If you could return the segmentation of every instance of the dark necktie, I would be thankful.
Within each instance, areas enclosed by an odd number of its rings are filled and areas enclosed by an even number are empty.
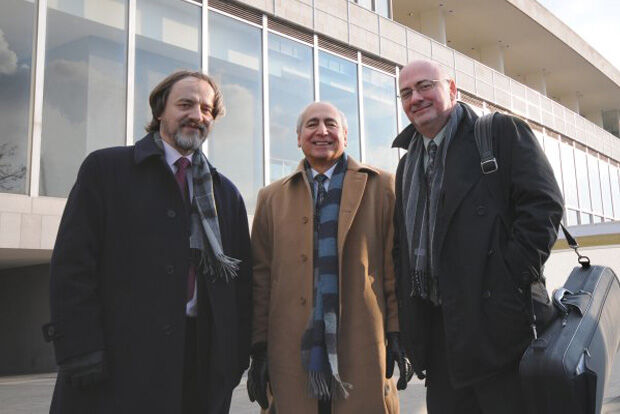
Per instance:
[[[437,149],[437,144],[432,139],[428,144],[427,149],[428,157],[426,169],[425,173],[427,181],[429,187],[431,186],[434,174],[435,168],[435,160]]]
[[[315,208],[315,225],[318,230],[320,218],[320,209],[326,197],[327,192],[324,185],[325,181],[329,178],[323,174],[318,174],[313,178],[317,184],[317,188]]]
[[[187,210],[190,210],[191,203],[189,197],[189,190],[186,175],[187,169],[191,163],[186,157],[181,157],[174,163],[177,168],[175,175],[175,178],[179,186]],[[187,298],[189,302],[194,297],[195,282],[195,265],[190,260],[187,284]]]

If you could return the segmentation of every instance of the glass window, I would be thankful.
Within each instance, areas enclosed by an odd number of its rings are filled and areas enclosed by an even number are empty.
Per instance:
[[[581,211],[591,211],[591,205],[589,189],[588,174],[586,155],[584,151],[577,148],[574,151],[575,157],[576,175],[577,179],[579,200],[579,206]]]
[[[313,52],[310,46],[270,33],[268,38],[269,50],[268,54],[269,64],[269,82],[270,146],[270,177],[272,181],[291,173],[297,166],[303,155],[297,146],[296,124],[299,115],[304,108],[314,100],[313,73]]]
[[[557,182],[560,189],[562,190],[562,177],[559,146],[559,141],[549,136],[544,136],[545,148],[545,153],[551,165]]]
[[[363,67],[363,95],[365,134],[365,162],[374,165],[391,172],[395,172],[398,161],[398,151],[391,148],[391,144],[396,135],[396,99],[395,78],[391,76],[372,69],[368,67]]]
[[[594,215],[593,218],[593,223],[601,223],[603,222],[603,218],[599,216]]]
[[[332,103],[345,114],[348,124],[348,135],[346,152],[359,160],[360,158],[360,144],[359,121],[357,77],[357,64],[326,52],[319,51],[319,61],[320,97],[321,101],[327,101]]]
[[[215,167],[233,181],[244,197],[249,214],[253,214],[258,189],[263,186],[263,170],[262,71],[261,60],[262,52],[261,29],[211,11],[208,18],[209,38],[209,73],[220,86],[227,109],[227,115],[216,122],[208,139],[208,155]]]
[[[595,214],[603,215],[603,208],[601,192],[600,178],[598,164],[598,158],[591,154],[587,154],[589,178],[591,192],[592,204],[592,209]]]
[[[148,100],[151,90],[164,78],[178,69],[199,70],[201,63],[201,8],[197,6],[176,0],[138,0],[136,7],[136,33],[134,115],[134,140],[136,141],[145,135],[145,126],[151,119],[151,112]]]
[[[30,85],[32,61],[32,52],[34,25],[34,4],[24,0],[5,0],[1,6],[2,10],[0,14],[0,123],[1,127],[0,132],[0,192],[17,193],[26,193],[29,139],[28,134]]]
[[[578,219],[578,212],[574,210],[570,209],[566,209],[566,215],[567,225],[570,226],[577,225],[579,224]]]
[[[96,7],[91,7],[92,3],[85,0],[66,1],[50,0],[48,4],[42,132],[40,190],[40,195],[65,197],[74,181],[79,166],[86,155],[99,148],[125,144],[126,54],[126,21],[127,9],[125,0],[99,0]]]
[[[578,207],[577,183],[575,173],[573,147],[565,142],[560,143],[562,166],[562,171],[564,190],[565,203],[569,206]]]
[[[385,18],[390,18],[389,7],[389,0],[374,0],[375,6],[375,12],[382,16],[387,17]]]
[[[610,165],[610,180],[612,201],[613,203],[614,216],[616,219],[620,219],[620,187],[618,177],[618,168]]]
[[[609,168],[609,164],[605,161],[599,159],[599,167],[600,173],[602,194],[604,215],[609,217],[613,217],[613,211],[611,191],[610,183]]]
[[[589,224],[593,223],[592,222],[592,216],[589,214],[585,213],[581,212],[583,213],[580,213],[580,220],[582,225]]]
[[[544,152],[544,145],[543,136],[542,132],[535,130],[533,130],[535,136],[540,145],[541,148]]]

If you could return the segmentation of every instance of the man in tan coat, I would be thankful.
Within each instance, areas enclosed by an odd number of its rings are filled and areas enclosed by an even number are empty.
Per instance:
[[[398,388],[404,388],[412,372],[398,344],[399,333],[393,264],[391,253],[393,241],[394,175],[360,163],[344,153],[347,140],[347,129],[345,116],[331,104],[318,102],[309,105],[300,115],[297,126],[298,144],[305,156],[294,173],[262,189],[259,193],[252,231],[253,271],[253,359],[248,378],[248,391],[251,400],[280,414],[398,413],[399,407],[396,386],[391,378],[394,362],[398,362],[401,375]],[[273,398],[267,399],[267,381]]]

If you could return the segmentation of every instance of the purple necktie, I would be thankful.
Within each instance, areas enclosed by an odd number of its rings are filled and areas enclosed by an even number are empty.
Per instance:
[[[175,178],[181,191],[182,196],[187,208],[189,208],[191,204],[190,205],[188,186],[186,175],[187,168],[191,165],[190,161],[184,157],[180,157],[175,163],[177,170],[175,174]],[[188,302],[194,297],[195,279],[195,268],[194,263],[190,262],[187,282]]]

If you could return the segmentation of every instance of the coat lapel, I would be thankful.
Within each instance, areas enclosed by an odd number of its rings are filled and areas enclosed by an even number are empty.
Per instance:
[[[442,245],[451,220],[453,216],[463,199],[476,182],[482,177],[480,166],[480,159],[473,133],[473,122],[465,113],[465,118],[453,139],[447,154],[445,173],[438,216],[436,224],[434,242],[434,250],[438,253],[435,257],[440,258]]]
[[[368,173],[375,173],[375,170],[359,163],[351,157],[348,157],[348,167],[344,179],[339,212],[338,225],[338,248],[340,263],[342,260],[342,254],[347,235],[359,208],[365,189],[368,177]]]

